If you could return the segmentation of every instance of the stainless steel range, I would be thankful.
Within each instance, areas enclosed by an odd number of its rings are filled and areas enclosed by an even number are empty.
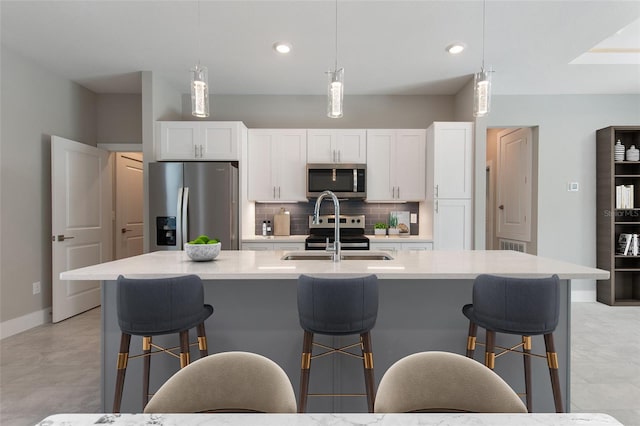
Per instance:
[[[364,235],[365,227],[365,215],[340,215],[339,219],[340,227],[340,241],[342,250],[369,250],[369,239]],[[305,241],[305,250],[325,250],[327,246],[327,240],[331,245],[334,240],[335,215],[319,215],[319,224],[313,224],[313,215],[309,215],[309,230],[310,234]]]

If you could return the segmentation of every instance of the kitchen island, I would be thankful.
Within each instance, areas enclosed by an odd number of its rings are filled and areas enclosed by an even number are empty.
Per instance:
[[[436,350],[465,354],[468,321],[461,312],[462,305],[470,303],[473,279],[479,274],[486,273],[518,277],[542,277],[558,274],[561,281],[561,307],[559,324],[555,333],[560,369],[561,386],[565,407],[569,407],[570,315],[570,287],[572,279],[607,279],[609,272],[511,251],[398,251],[391,254],[394,260],[346,260],[336,263],[326,260],[282,260],[284,251],[222,251],[219,257],[210,262],[191,262],[183,251],[156,252],[61,273],[62,280],[102,280],[102,410],[111,410],[120,333],[116,316],[115,281],[120,274],[130,278],[143,278],[195,274],[205,280],[205,301],[214,305],[215,311],[206,324],[210,353],[237,350],[259,353],[275,361],[286,371],[297,393],[302,335],[297,313],[296,283],[299,274],[342,275],[376,274],[380,280],[378,321],[372,332],[376,383],[393,363],[411,353]],[[363,392],[362,366],[358,361],[343,356],[313,361],[310,391],[330,393]],[[554,412],[546,363],[535,359],[532,363],[534,412]],[[310,398],[308,412],[350,412],[367,411],[365,398],[319,398]],[[139,412],[141,408],[141,362],[133,360],[129,363],[122,408],[123,412]],[[506,355],[496,363],[496,370],[517,392],[523,389],[522,357]],[[155,389],[178,369],[174,358],[157,356],[153,358],[151,388]],[[497,345],[511,346],[518,341],[517,337],[498,334]],[[544,353],[544,343],[540,336],[533,337],[533,351]],[[351,340],[347,337],[325,337],[327,343],[339,345]],[[174,335],[155,338],[162,341],[178,342]],[[141,344],[135,336],[132,340],[132,354]],[[481,359],[483,351],[477,350],[477,359]]]

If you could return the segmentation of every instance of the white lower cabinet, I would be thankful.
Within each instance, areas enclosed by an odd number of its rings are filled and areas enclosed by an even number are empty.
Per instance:
[[[472,200],[468,199],[435,199],[434,204],[433,233],[434,247],[437,250],[468,250],[472,249],[472,219],[473,215],[472,208]]]
[[[384,242],[370,241],[370,250],[385,251],[415,250],[421,250],[419,251],[429,250],[433,250],[433,242]]]
[[[256,251],[269,250],[278,250],[293,251],[304,250],[304,242],[295,243],[293,242],[286,242],[264,241],[254,241],[250,242],[242,242],[242,250],[252,250]]]

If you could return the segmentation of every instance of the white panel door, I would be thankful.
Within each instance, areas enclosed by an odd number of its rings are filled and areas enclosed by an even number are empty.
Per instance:
[[[472,247],[472,200],[448,199],[438,199],[434,201],[434,219],[433,238],[435,250],[470,250]]]
[[[142,157],[140,153],[117,153],[116,158],[116,226],[114,239],[116,246],[115,254],[117,259],[143,254],[143,168]]]
[[[288,131],[283,131],[279,137],[274,157],[274,171],[277,175],[277,182],[276,199],[286,201],[307,201],[306,194],[306,166],[307,150],[306,131],[302,130],[290,130]]]
[[[337,162],[341,163],[360,164],[366,163],[366,130],[338,130],[336,133],[335,144],[337,155]]]
[[[423,201],[426,197],[425,187],[426,147],[426,134],[425,130],[398,130],[396,138],[395,161],[392,163],[393,167],[392,175],[395,175],[395,198],[402,201]]]
[[[53,322],[60,321],[100,305],[100,283],[95,281],[61,281],[59,277],[60,273],[69,270],[84,267],[111,260],[112,222],[112,192],[111,167],[108,153],[103,150],[56,136],[52,136],[51,146],[52,188],[52,308]]]
[[[391,159],[394,154],[393,149],[395,145],[395,132],[392,130],[371,130],[367,132],[367,170],[366,181],[367,201],[388,201],[393,200],[393,190],[394,184],[392,181]]]
[[[439,122],[434,124],[433,144],[433,158],[435,194],[435,198],[473,198],[473,166],[472,127],[470,123],[460,122]]]
[[[332,163],[336,162],[335,143],[335,131],[328,129],[309,129],[307,132],[307,161],[310,163]]]
[[[498,159],[497,182],[497,224],[496,235],[501,238],[525,241],[531,241],[531,196],[532,133],[530,128],[510,129],[498,133]]]

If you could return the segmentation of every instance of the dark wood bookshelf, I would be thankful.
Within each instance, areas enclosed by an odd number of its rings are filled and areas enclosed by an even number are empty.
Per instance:
[[[596,168],[597,178],[596,182],[597,202],[597,267],[610,271],[610,279],[597,281],[597,301],[613,306],[640,306],[640,256],[618,254],[618,240],[621,233],[640,234],[640,161],[614,161],[614,145],[619,139],[625,147],[625,151],[633,145],[640,149],[640,126],[612,126],[596,131]],[[616,185],[633,185],[634,208],[616,209]]]

